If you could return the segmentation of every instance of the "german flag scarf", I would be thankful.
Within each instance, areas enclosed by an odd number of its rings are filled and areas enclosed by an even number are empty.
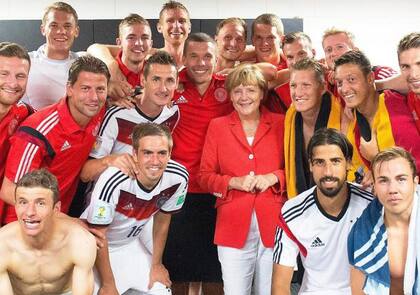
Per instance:
[[[288,198],[292,198],[309,188],[311,184],[309,183],[307,175],[309,174],[303,134],[303,123],[301,114],[297,112],[293,104],[292,104],[286,114],[285,123],[284,151],[285,155],[286,179]],[[341,107],[339,100],[333,96],[327,91],[322,97],[322,101],[319,112],[314,131],[321,128],[326,127],[340,129]]]
[[[365,117],[355,109],[355,119],[350,125],[347,134],[348,139],[355,148],[353,153],[352,168],[349,172],[348,177],[348,181],[354,181],[356,170],[360,173],[361,169],[366,172],[370,167],[370,163],[367,159],[363,158],[360,152],[360,141],[361,137],[368,141],[372,134],[373,129],[376,134],[376,140],[380,151],[393,146],[400,146],[411,152],[414,157],[418,157],[417,152],[420,138],[416,128],[405,97],[397,92],[390,91],[386,91],[379,96],[378,108],[376,112],[371,127]]]

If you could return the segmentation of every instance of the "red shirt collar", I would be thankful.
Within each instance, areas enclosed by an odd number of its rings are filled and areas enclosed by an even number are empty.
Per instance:
[[[138,73],[135,73],[130,70],[122,61],[121,59],[122,57],[122,50],[120,50],[118,54],[116,59],[120,69],[123,74],[127,79],[128,83],[133,87],[137,86],[141,84],[141,80],[140,77],[142,73],[143,69]]]
[[[95,117],[92,117],[88,124],[84,127],[79,126],[77,123],[74,119],[70,112],[67,101],[68,97],[64,97],[57,102],[57,111],[61,121],[64,122],[62,125],[66,132],[70,134],[76,132],[90,129],[98,124],[98,122],[102,117],[105,111],[105,107],[103,107]]]

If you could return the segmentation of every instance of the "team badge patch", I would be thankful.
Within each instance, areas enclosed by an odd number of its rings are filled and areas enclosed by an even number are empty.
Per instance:
[[[222,102],[224,102],[227,98],[227,92],[225,88],[221,87],[222,88],[217,88],[214,93],[214,95],[217,101]]]
[[[8,126],[8,133],[10,137],[14,132],[15,132],[18,125],[18,120],[15,118],[13,118],[10,122]]]
[[[185,201],[186,194],[183,194],[179,196],[177,202],[176,201],[176,206],[182,205]]]
[[[112,222],[114,213],[114,209],[110,204],[106,203],[103,203],[99,204],[95,204],[93,207],[92,211],[92,215],[88,219],[90,223],[95,224],[109,224]]]
[[[94,136],[96,136],[98,133],[100,127],[100,123],[98,123],[95,127],[94,129],[93,127],[92,134]]]
[[[99,137],[96,137],[96,139],[91,152],[93,153],[91,154],[97,154],[98,150],[99,152],[100,146],[101,148],[102,141],[101,137],[97,136]]]

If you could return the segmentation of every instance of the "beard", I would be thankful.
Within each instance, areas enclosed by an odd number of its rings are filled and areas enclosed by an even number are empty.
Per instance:
[[[340,179],[335,177],[331,177],[327,176],[328,177],[324,177],[319,180],[319,184],[317,185],[320,190],[326,197],[333,198],[340,192],[342,188],[345,183],[345,181],[341,181],[340,183]],[[323,186],[323,183],[327,181],[333,181],[337,183],[337,186],[335,187],[329,187],[327,188]]]

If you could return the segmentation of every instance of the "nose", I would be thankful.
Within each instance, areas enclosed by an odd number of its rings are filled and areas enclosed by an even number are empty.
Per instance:
[[[159,85],[159,90],[162,91],[166,91],[167,89],[167,87],[165,81],[161,81]]]
[[[35,205],[32,201],[32,203],[28,203],[27,208],[26,206],[26,210],[25,212],[27,217],[31,217],[35,215],[36,213]]]
[[[176,20],[174,24],[176,28],[180,29],[182,26],[181,22],[177,21]]]
[[[410,78],[415,79],[416,79],[420,78],[420,66],[412,66],[410,69],[409,74]]]
[[[18,85],[18,81],[15,75],[13,74],[8,74],[6,80],[7,82],[10,87],[16,87]]]
[[[324,171],[327,176],[331,176],[332,174],[333,167],[331,162],[327,162],[325,165],[325,169]]]
[[[344,95],[348,92],[350,88],[348,83],[346,83],[348,82],[344,80],[338,88],[338,89],[340,93],[340,94],[344,94]]]
[[[142,45],[143,43],[142,39],[141,38],[137,38],[135,41],[135,45]]]

